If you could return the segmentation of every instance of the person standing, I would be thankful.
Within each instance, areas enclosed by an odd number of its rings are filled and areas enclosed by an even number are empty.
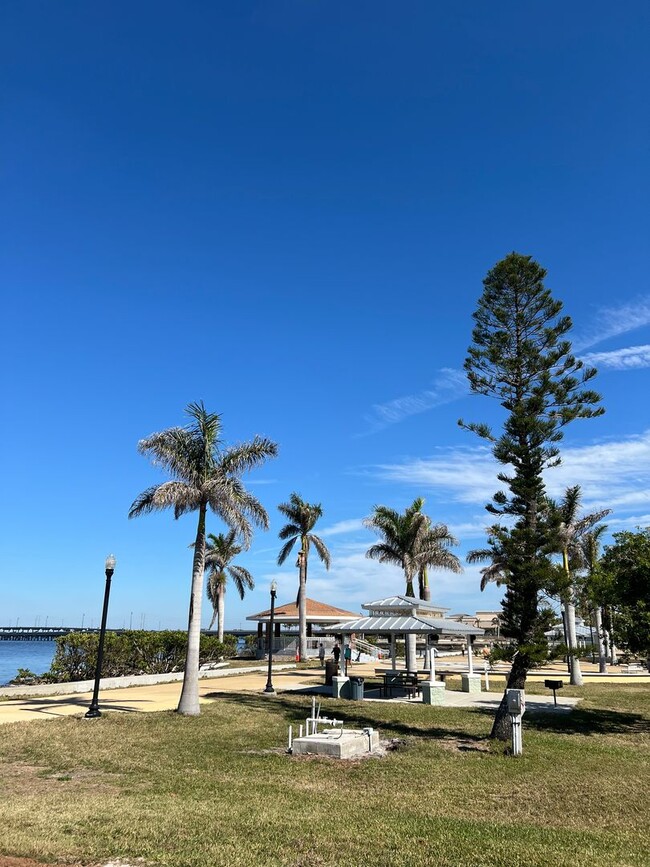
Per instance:
[[[337,641],[334,646],[332,652],[336,664],[338,669],[341,651],[341,650],[339,645]]]
[[[322,641],[319,645],[318,655],[320,663],[321,668],[325,667],[324,666],[325,653],[325,649],[323,644]]]

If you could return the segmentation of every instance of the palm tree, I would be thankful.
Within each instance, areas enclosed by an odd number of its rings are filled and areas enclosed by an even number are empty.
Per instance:
[[[495,583],[497,587],[508,583],[508,571],[503,553],[500,548],[498,541],[500,528],[497,524],[487,528],[488,543],[492,547],[481,549],[473,549],[467,553],[466,560],[469,564],[488,563],[481,571],[480,589],[482,593],[490,583]]]
[[[138,443],[139,452],[151,457],[153,464],[167,470],[172,479],[150,487],[136,498],[129,511],[129,518],[156,511],[172,508],[176,519],[195,510],[199,512],[194,550],[188,624],[188,640],[183,685],[177,711],[182,714],[197,716],[200,712],[198,693],[199,646],[200,640],[202,589],[205,562],[206,514],[209,508],[240,536],[247,547],[253,534],[251,524],[268,529],[268,517],[264,507],[243,486],[240,476],[277,454],[277,445],[268,439],[257,436],[250,442],[224,449],[221,438],[221,416],[206,411],[203,402],[189,404],[185,411],[192,421],[185,427],[175,427],[152,434]]]
[[[431,597],[428,575],[428,568],[448,568],[454,571],[463,571],[456,556],[445,550],[449,546],[457,543],[445,524],[432,524],[430,518],[425,516],[428,527],[427,542],[430,558],[424,558],[418,568],[418,593],[421,600],[430,601]],[[425,502],[424,498],[416,498],[408,511],[421,513]]]
[[[307,626],[306,603],[306,587],[309,551],[312,544],[327,570],[330,566],[330,554],[323,540],[311,532],[315,525],[322,516],[323,512],[320,504],[308,504],[295,492],[289,497],[289,502],[280,504],[277,509],[290,521],[279,531],[279,539],[286,540],[278,556],[278,565],[282,565],[290,554],[296,542],[300,540],[300,550],[298,554],[299,578],[298,604],[299,624],[299,659],[304,662],[307,657]]]
[[[242,601],[246,590],[254,589],[254,579],[248,570],[238,565],[231,565],[234,558],[243,551],[243,545],[237,544],[235,530],[230,530],[228,534],[208,534],[206,544],[205,565],[208,572],[207,595],[213,607],[213,614],[209,627],[210,630],[217,619],[218,640],[223,643],[224,637],[224,619],[225,595],[228,576],[230,577]]]
[[[421,576],[422,570],[428,567],[443,568],[458,573],[463,569],[457,557],[447,549],[450,545],[457,544],[457,540],[450,534],[445,524],[431,525],[430,519],[422,512],[424,501],[419,497],[402,513],[382,505],[375,506],[373,514],[364,522],[366,527],[383,537],[383,541],[372,545],[366,553],[367,558],[399,566],[404,572],[406,597],[414,597],[414,579],[416,575]],[[407,667],[410,671],[415,665],[415,635],[409,635],[407,642]],[[421,590],[426,586],[421,579]]]
[[[446,524],[432,525],[429,518],[422,512],[423,498],[416,498],[403,514],[386,506],[376,505],[372,515],[364,522],[366,527],[376,532],[383,537],[383,541],[371,546],[366,553],[367,558],[396,565],[403,569],[405,580],[405,596],[414,597],[414,578],[428,567],[447,569],[456,573],[462,572],[462,567],[456,555],[446,549],[450,546],[457,544],[457,540],[450,534]],[[428,587],[428,579],[426,584],[422,580],[420,588]]]
[[[561,595],[566,621],[567,639],[571,674],[570,681],[571,685],[583,685],[583,680],[579,660],[575,652],[577,648],[575,616],[577,590],[574,572],[584,567],[584,553],[582,542],[585,536],[604,517],[612,511],[605,509],[578,517],[582,493],[580,485],[566,488],[563,500],[558,504],[550,504],[551,511],[559,521],[555,532],[557,551],[561,553],[564,576],[564,591]]]

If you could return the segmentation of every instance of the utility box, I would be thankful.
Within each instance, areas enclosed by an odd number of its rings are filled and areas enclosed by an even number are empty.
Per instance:
[[[513,716],[521,716],[525,711],[525,694],[524,690],[518,689],[508,689],[506,694],[508,713]]]

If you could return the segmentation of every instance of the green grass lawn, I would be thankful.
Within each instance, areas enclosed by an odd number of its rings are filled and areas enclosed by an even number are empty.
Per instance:
[[[288,695],[275,697],[222,695],[196,719],[173,714],[109,714],[96,721],[73,719],[2,726],[0,754],[0,852],[42,859],[94,863],[113,858],[187,867],[250,867],[254,865],[288,865],[292,867],[461,865],[571,865],[588,867],[649,864],[650,687],[595,685],[583,689],[585,699],[573,714],[524,717],[524,757],[512,759],[487,740],[492,715],[480,711],[412,705],[323,701],[323,712],[346,718],[350,724],[379,726],[383,738],[398,738],[404,745],[382,758],[348,762],[284,755],[288,723],[298,724],[308,713],[309,699]]]

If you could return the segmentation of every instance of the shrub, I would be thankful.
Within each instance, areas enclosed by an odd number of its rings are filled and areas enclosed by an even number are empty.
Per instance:
[[[107,632],[105,636],[102,677],[114,677],[141,674],[157,674],[183,671],[187,644],[187,634],[182,631],[156,631],[131,630],[122,632]],[[49,676],[59,682],[94,679],[98,651],[99,637],[98,633],[71,633],[56,639],[57,646]],[[236,639],[231,635],[226,635],[222,644],[215,636],[201,635],[200,650],[200,665],[235,655]]]

